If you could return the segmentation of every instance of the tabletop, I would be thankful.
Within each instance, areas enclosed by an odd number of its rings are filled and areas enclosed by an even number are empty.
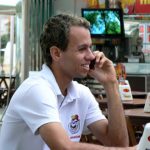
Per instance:
[[[125,100],[121,101],[123,105],[124,109],[129,109],[132,108],[130,109],[135,108],[144,108],[145,103],[146,99],[142,98],[133,98],[133,100]],[[107,98],[103,98],[105,99],[97,99],[98,103],[99,103],[100,107],[102,110],[107,108]]]
[[[125,111],[125,115],[131,117],[142,118],[146,118],[144,119],[148,118],[150,123],[150,112],[144,112],[144,109],[142,108],[137,108],[135,109],[127,109],[123,111]]]

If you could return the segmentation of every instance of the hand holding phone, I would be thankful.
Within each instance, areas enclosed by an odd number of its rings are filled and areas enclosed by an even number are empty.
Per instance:
[[[91,69],[95,69],[96,58],[92,60],[89,66],[90,68]]]

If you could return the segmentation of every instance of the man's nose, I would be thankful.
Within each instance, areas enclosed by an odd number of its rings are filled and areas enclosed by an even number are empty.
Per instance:
[[[88,55],[88,59],[89,57],[92,61],[95,57],[95,56],[92,50],[90,49],[89,48]]]

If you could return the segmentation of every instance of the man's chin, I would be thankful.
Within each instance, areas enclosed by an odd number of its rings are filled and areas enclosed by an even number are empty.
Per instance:
[[[80,79],[87,77],[87,74],[83,74],[81,75],[81,74],[76,77],[77,78],[82,78]]]

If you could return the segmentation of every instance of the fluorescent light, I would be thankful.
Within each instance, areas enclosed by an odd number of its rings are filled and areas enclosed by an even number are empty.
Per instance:
[[[16,6],[16,4],[20,1],[22,0],[0,0],[0,5],[11,6]]]

